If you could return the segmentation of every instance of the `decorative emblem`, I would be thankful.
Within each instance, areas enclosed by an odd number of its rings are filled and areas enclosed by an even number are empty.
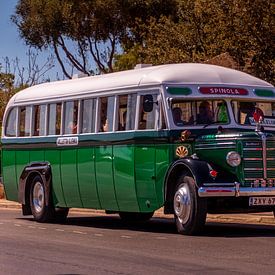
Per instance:
[[[188,155],[188,149],[184,146],[180,146],[178,147],[177,147],[176,151],[176,155],[180,158],[182,158]]]
[[[181,137],[180,138],[182,142],[186,141],[189,137],[191,134],[192,133],[188,130],[184,130],[181,134]]]

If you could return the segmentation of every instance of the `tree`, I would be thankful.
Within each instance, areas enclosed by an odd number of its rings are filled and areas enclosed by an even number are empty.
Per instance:
[[[173,4],[176,0],[143,0],[139,1],[129,0],[65,0],[61,1],[57,0],[20,0],[17,5],[15,14],[12,18],[13,22],[17,25],[21,35],[29,45],[36,47],[40,49],[49,47],[52,48],[65,76],[71,79],[71,75],[64,61],[65,60],[78,71],[89,75],[97,72],[104,73],[113,71],[113,63],[115,55],[119,51],[121,42],[124,41],[124,45],[131,44],[129,37],[139,39],[131,31],[131,27],[134,23],[136,18],[148,19],[151,16],[159,16],[163,13],[167,15],[170,13],[170,9],[175,9]],[[96,70],[94,70],[91,63],[96,64]]]
[[[123,54],[117,57],[117,68],[122,69],[128,66],[132,66],[132,59],[142,63],[162,64],[164,63],[193,62],[205,62],[227,52],[235,61],[239,69],[246,71],[266,80],[274,83],[275,61],[274,57],[275,53],[274,44],[275,32],[274,11],[274,5],[271,1],[249,0],[179,0],[177,17],[161,17],[160,19],[152,18],[146,22],[137,21],[136,25],[141,37],[141,43],[137,43]]]

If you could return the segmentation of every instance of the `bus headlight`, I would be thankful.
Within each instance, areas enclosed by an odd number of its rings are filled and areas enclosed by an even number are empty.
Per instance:
[[[227,162],[230,166],[235,167],[239,166],[241,162],[241,158],[239,154],[240,153],[238,153],[234,151],[231,151],[227,154],[226,159]]]

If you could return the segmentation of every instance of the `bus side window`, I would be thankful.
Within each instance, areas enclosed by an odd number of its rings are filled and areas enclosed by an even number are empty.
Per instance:
[[[20,136],[30,136],[31,126],[31,107],[29,106],[27,107],[20,107]]]
[[[15,137],[16,135],[16,128],[17,120],[16,116],[17,110],[16,108],[13,108],[9,113],[7,120],[5,132],[5,135],[9,137]]]
[[[118,113],[118,118],[117,122],[118,124],[116,128],[119,131],[130,130],[134,130],[136,106],[136,101],[137,95],[135,94],[131,94],[127,95],[119,96],[119,101],[118,99],[119,104]]]
[[[152,94],[154,103],[153,106],[153,110],[150,112],[144,112],[142,104],[144,96],[142,94],[140,97],[140,105],[139,116],[139,120],[138,129],[154,129],[155,127],[156,118],[156,114],[158,107],[157,103],[156,105],[157,100],[157,96],[156,94]]]
[[[49,105],[49,127],[48,134],[51,135],[58,135],[60,134],[61,124],[61,103],[56,104],[56,103]]]
[[[46,113],[46,105],[38,105],[34,106],[34,121],[33,136],[45,136],[46,134],[46,119],[45,121]]]
[[[76,134],[77,132],[78,113],[78,101],[69,101],[64,104],[65,108],[65,115],[64,124],[65,128],[64,130],[64,134]]]
[[[95,116],[96,104],[96,100],[94,99],[86,99],[88,100],[83,100],[82,105],[82,126],[81,133],[94,133],[95,129]]]
[[[113,96],[109,97],[104,97],[100,98],[100,127],[99,132],[108,132],[112,131],[113,127],[114,106],[114,103],[115,97]]]

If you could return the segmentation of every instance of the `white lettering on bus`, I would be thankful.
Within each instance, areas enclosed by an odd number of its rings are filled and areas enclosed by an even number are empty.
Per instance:
[[[58,147],[59,146],[67,146],[78,145],[78,137],[60,137],[62,138],[58,138],[56,143]]]

